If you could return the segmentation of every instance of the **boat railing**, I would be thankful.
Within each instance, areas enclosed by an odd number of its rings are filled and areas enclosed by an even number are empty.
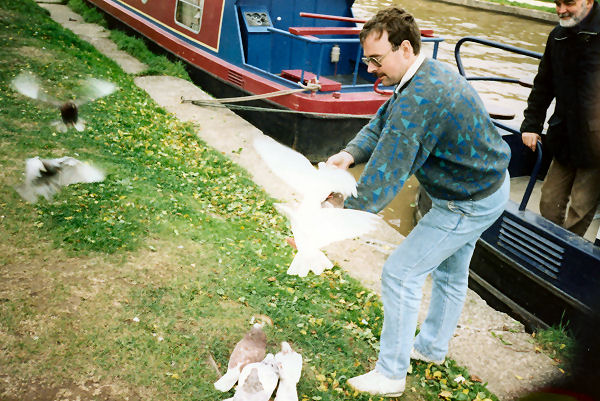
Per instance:
[[[351,85],[342,85],[342,87],[360,87],[373,87],[373,84],[357,84],[358,81],[359,67],[362,50],[359,38],[320,38],[313,35],[307,35],[299,34],[298,29],[290,28],[291,32],[273,27],[268,27],[268,31],[275,34],[284,36],[304,43],[302,54],[300,58],[303,62],[301,66],[300,82],[304,82],[305,74],[309,72],[316,74],[317,81],[321,78],[325,54],[326,45],[348,43],[357,44],[356,56]],[[306,67],[309,60],[308,53],[310,44],[319,46],[319,53],[318,62],[316,66],[317,71],[308,71]],[[439,43],[443,41],[443,38],[435,37],[423,37],[421,42],[430,42],[434,45],[432,58],[436,58],[439,47]],[[334,30],[326,30],[321,28],[322,34],[331,35],[336,34]],[[339,35],[350,35],[347,31],[338,29]],[[351,34],[358,34],[358,30]]]
[[[463,44],[467,42],[472,42],[503,50],[517,54],[527,56],[538,59],[542,59],[542,53],[536,52],[510,45],[504,44],[481,38],[467,36],[459,40],[455,46],[454,52],[458,70],[460,74],[470,81],[492,81],[499,82],[516,83],[522,86],[530,88],[532,87],[532,83],[515,78],[501,77],[491,77],[467,76],[464,68],[460,54],[460,50]]]

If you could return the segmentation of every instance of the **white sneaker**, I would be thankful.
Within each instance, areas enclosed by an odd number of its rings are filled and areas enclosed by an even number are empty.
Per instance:
[[[372,395],[378,395],[386,397],[397,397],[402,395],[405,389],[406,379],[390,379],[373,369],[373,370],[365,374],[351,378],[347,382],[352,389],[362,392],[366,392]]]
[[[441,363],[442,365],[445,360],[446,359],[439,360],[435,360],[427,357],[422,354],[414,348],[411,351],[410,358],[414,360],[419,360],[425,362],[432,363],[440,365]]]

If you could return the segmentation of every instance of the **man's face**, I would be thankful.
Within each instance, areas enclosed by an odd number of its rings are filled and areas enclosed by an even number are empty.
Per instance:
[[[556,0],[555,2],[557,14],[559,17],[559,24],[564,27],[572,27],[580,23],[587,15],[591,9],[593,0]]]
[[[399,83],[411,64],[412,47],[408,41],[404,41],[398,49],[393,50],[392,45],[388,39],[388,33],[384,30],[381,36],[376,32],[371,32],[365,39],[363,43],[364,57],[377,60],[368,62],[368,72],[377,75],[381,80],[382,85],[389,86]]]

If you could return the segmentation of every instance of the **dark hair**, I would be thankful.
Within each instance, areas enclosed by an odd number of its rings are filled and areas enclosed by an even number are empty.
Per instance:
[[[404,40],[408,40],[412,47],[415,55],[419,55],[421,43],[420,31],[413,16],[401,8],[394,7],[390,7],[378,11],[377,14],[365,23],[360,33],[360,40],[362,44],[369,34],[373,32],[377,32],[380,38],[384,30],[388,32],[388,39],[392,46],[393,50],[396,50]]]

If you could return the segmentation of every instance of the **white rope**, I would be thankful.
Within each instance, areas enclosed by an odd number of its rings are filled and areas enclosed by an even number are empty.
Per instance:
[[[225,103],[233,103],[256,100],[265,99],[275,97],[282,96],[305,91],[307,90],[316,91],[321,88],[320,84],[310,83],[306,85],[298,84],[302,87],[295,89],[291,89],[283,90],[257,95],[243,96],[239,97],[223,98],[219,99],[215,98],[196,100],[187,99],[181,98],[181,103],[197,102],[201,102],[205,104],[210,103],[222,104]]]
[[[336,118],[369,119],[373,118],[374,115],[356,115],[352,114],[330,113],[309,112],[286,109],[271,108],[239,105],[229,105],[211,101],[210,99],[205,100],[190,100],[186,101],[197,106],[206,107],[216,107],[227,108],[233,110],[241,110],[261,112],[287,113],[290,114],[299,114],[316,117]]]

